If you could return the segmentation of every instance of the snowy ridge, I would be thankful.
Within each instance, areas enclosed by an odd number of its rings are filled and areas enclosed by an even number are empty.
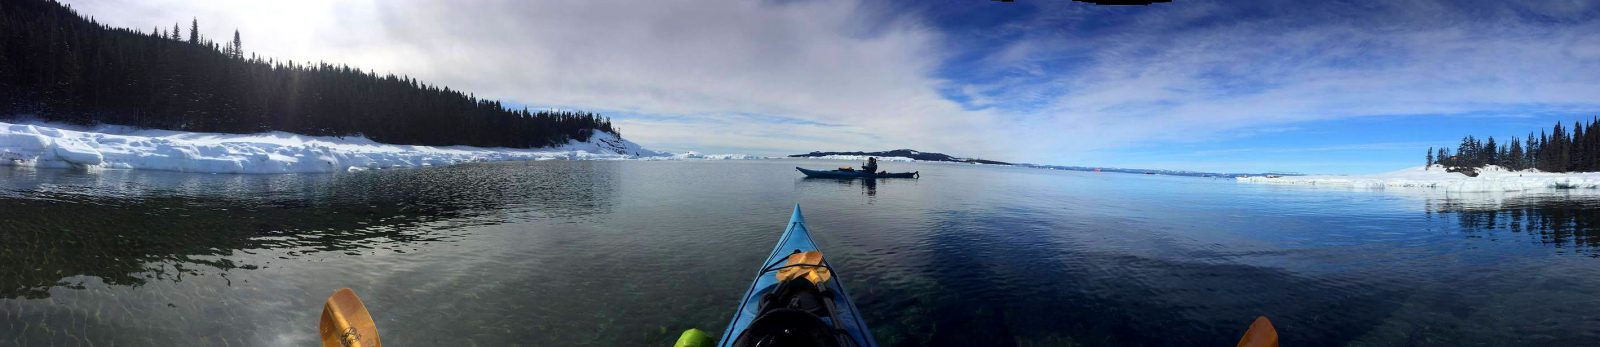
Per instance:
[[[1495,166],[1480,168],[1478,177],[1469,177],[1463,174],[1446,172],[1442,166],[1434,165],[1430,167],[1421,166],[1387,173],[1353,176],[1304,176],[1276,177],[1254,176],[1237,178],[1238,182],[1273,184],[1292,184],[1342,186],[1366,189],[1383,189],[1391,187],[1416,187],[1433,188],[1459,192],[1498,192],[1577,188],[1594,189],[1600,188],[1600,173],[1546,173],[1533,170],[1511,171]]]
[[[861,161],[866,161],[869,156],[863,155],[824,155],[826,156],[808,157],[808,159],[840,160]],[[881,157],[876,157],[878,161],[897,162],[916,162],[916,159],[906,157],[888,156]]]
[[[363,137],[318,137],[279,132],[248,134],[197,133],[146,129],[109,125],[82,127],[60,124],[27,121],[16,123],[0,122],[0,165],[65,168],[72,167],[91,169],[142,169],[210,173],[301,173],[355,171],[371,169],[417,167],[486,161],[566,159],[571,160],[674,159],[672,154],[648,150],[608,132],[595,132],[587,142],[572,141],[564,145],[550,148],[527,149],[456,146],[441,147],[381,144]]]

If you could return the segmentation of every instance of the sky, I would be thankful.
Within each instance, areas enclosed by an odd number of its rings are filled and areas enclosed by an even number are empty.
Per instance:
[[[1100,6],[1063,0],[1019,0],[1009,3],[973,0],[893,0],[403,1],[65,0],[75,10],[108,25],[148,30],[198,19],[203,35],[226,38],[238,29],[247,52],[280,59],[345,64],[376,72],[406,75],[512,105],[596,111],[612,116],[626,138],[656,150],[781,155],[814,151],[913,149],[996,160],[1046,164],[1236,172],[1374,173],[1421,165],[1429,146],[1453,147],[1462,136],[1507,138],[1600,114],[1600,1],[1176,1],[1148,6]]]

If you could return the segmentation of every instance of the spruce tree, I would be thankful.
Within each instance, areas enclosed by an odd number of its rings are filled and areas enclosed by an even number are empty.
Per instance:
[[[231,49],[232,55],[234,59],[242,59],[242,45],[240,35],[238,30],[236,28],[234,35],[233,40],[231,44]]]
[[[1524,155],[1521,141],[1515,137],[1513,137],[1509,145],[1506,158],[1507,163],[1507,169],[1516,171],[1524,169],[1523,162]]]
[[[1497,145],[1493,137],[1489,136],[1486,141],[1483,148],[1481,148],[1482,154],[1481,156],[1483,165],[1499,165],[1498,154],[1499,147]]]
[[[1588,168],[1585,161],[1586,155],[1584,128],[1580,123],[1575,122],[1573,127],[1570,152],[1569,156],[1568,171],[1583,171]]]

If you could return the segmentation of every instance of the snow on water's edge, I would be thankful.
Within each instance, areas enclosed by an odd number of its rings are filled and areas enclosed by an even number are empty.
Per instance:
[[[1489,166],[1479,170],[1479,177],[1468,177],[1463,174],[1446,172],[1442,166],[1434,165],[1430,167],[1420,166],[1382,174],[1347,176],[1333,176],[1327,175],[1276,177],[1250,176],[1237,178],[1238,182],[1272,184],[1286,184],[1338,186],[1367,189],[1381,189],[1395,187],[1410,187],[1433,188],[1461,192],[1499,192],[1547,189],[1600,188],[1600,173],[1547,173],[1534,170],[1512,171],[1495,166]]]
[[[442,147],[382,144],[363,137],[319,137],[280,132],[249,134],[199,133],[146,129],[112,125],[85,127],[33,121],[14,123],[0,122],[0,165],[58,168],[115,169],[140,169],[208,173],[316,173],[447,165],[471,162],[520,160],[557,160],[690,159],[745,159],[749,156],[733,155],[709,156],[696,153],[676,154],[652,151],[607,132],[595,132],[588,141],[573,141],[558,147],[530,149],[447,146]]]

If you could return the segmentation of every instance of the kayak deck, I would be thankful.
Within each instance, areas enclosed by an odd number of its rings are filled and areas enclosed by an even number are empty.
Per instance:
[[[780,283],[775,275],[778,267],[794,252],[820,251],[811,238],[798,205],[794,209],[787,227],[776,246],[758,271],[755,280],[742,298],[740,305],[728,327],[719,340],[718,346],[731,347],[741,333],[748,329],[760,314],[762,297],[777,290]],[[867,347],[875,347],[876,343],[861,316],[859,310],[846,292],[836,272],[831,280],[827,280],[824,284],[833,295],[833,299],[836,310],[833,317],[822,317],[827,324],[842,328],[856,346]],[[824,267],[828,264],[825,258],[821,261]]]

